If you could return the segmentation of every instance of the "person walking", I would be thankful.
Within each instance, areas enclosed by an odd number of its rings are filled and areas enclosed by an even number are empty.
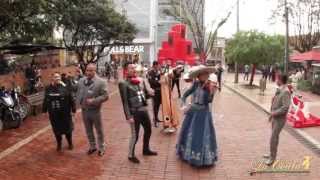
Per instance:
[[[178,97],[181,98],[180,83],[181,74],[182,74],[184,70],[182,65],[178,65],[177,67],[173,69],[173,75],[172,82],[171,91],[173,91],[175,84],[177,87],[178,93]]]
[[[246,64],[244,67],[244,80],[247,81],[249,80],[249,78],[250,66]]]
[[[71,93],[64,83],[61,81],[61,77],[59,73],[54,73],[52,77],[52,82],[45,90],[45,94],[43,104],[43,112],[48,112],[50,121],[52,128],[54,134],[56,139],[57,145],[57,151],[60,152],[62,151],[62,136],[65,135],[69,145],[69,149],[71,150],[73,149],[72,136],[73,126],[72,117],[72,113],[76,113],[76,107],[74,99]]]
[[[111,66],[109,62],[107,60],[105,63],[105,75],[108,81],[109,82],[110,82],[111,76],[112,67]]]
[[[149,144],[152,131],[151,128],[151,124],[147,108],[147,97],[154,94],[148,92],[146,88],[143,84],[141,79],[136,76],[135,64],[128,64],[127,69],[127,78],[119,83],[119,89],[123,107],[124,112],[126,119],[130,126],[131,130],[131,136],[129,144],[129,149],[128,158],[130,162],[136,163],[140,163],[139,159],[135,155],[135,147],[138,140],[140,127],[141,125],[144,129],[143,144],[143,155],[148,156],[153,156],[157,155],[157,152],[152,151]]]
[[[215,69],[203,66],[199,66],[196,70],[190,72],[189,77],[198,79],[193,82],[193,85],[186,91],[182,97],[183,107],[185,107],[186,101],[188,96],[192,95],[192,101],[190,106],[185,110],[185,118],[184,118],[176,148],[178,157],[191,165],[199,167],[210,166],[214,165],[217,160],[217,147],[215,131],[213,124],[213,121],[210,103],[212,102],[216,86],[214,82],[211,83],[209,79],[209,74],[213,72]]]
[[[216,73],[218,81],[218,82],[219,88],[218,86],[219,91],[221,91],[222,85],[222,74],[224,70],[223,69],[221,63],[218,63],[217,67],[216,68]]]
[[[88,64],[86,71],[86,76],[79,81],[78,86],[77,99],[81,107],[82,111],[82,116],[88,140],[90,145],[89,149],[87,153],[88,155],[92,154],[99,149],[98,154],[99,156],[103,156],[105,152],[104,132],[102,119],[101,118],[101,109],[102,103],[108,100],[108,94],[106,82],[102,79],[96,75],[96,64]],[[93,128],[95,128],[97,135],[98,148],[97,150],[96,143],[94,132]]]
[[[285,125],[286,121],[286,117],[290,106],[290,93],[287,86],[287,75],[285,75],[281,74],[277,80],[277,85],[279,86],[272,101],[271,110],[271,114],[269,118],[269,120],[271,123],[272,130],[272,134],[270,140],[270,154],[264,155],[264,158],[266,158],[265,164],[268,165],[272,165],[276,159],[278,146],[279,142],[279,137],[280,133]]]
[[[150,86],[154,91],[154,96],[152,97],[153,109],[153,118],[154,126],[157,127],[158,127],[158,123],[163,121],[160,121],[158,116],[160,108],[161,102],[161,86],[160,82],[161,74],[161,67],[157,61],[156,60],[153,64],[152,68],[148,73],[147,78],[148,76],[148,81]]]

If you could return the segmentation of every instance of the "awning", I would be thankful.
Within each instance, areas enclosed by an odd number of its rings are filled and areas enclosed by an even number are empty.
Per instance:
[[[291,62],[295,62],[312,61],[319,61],[320,63],[320,52],[313,50],[308,52],[296,54],[291,56],[290,59]]]
[[[49,44],[32,44],[24,43],[21,43],[17,44],[10,44],[0,47],[0,51],[3,51],[3,54],[29,54],[36,53],[42,51],[49,50],[64,49],[63,47],[59,47]]]

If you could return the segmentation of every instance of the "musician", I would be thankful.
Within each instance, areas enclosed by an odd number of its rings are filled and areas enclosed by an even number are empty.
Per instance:
[[[135,155],[135,146],[138,140],[139,135],[140,125],[144,128],[143,145],[143,155],[148,156],[154,156],[158,153],[150,150],[149,143],[151,135],[151,124],[147,109],[147,98],[153,94],[147,91],[146,86],[143,84],[141,79],[136,76],[136,68],[134,64],[128,64],[127,69],[127,78],[119,83],[119,89],[126,119],[130,126],[131,130],[131,138],[129,144],[129,152],[128,157],[129,161],[137,164],[140,163],[139,159]]]
[[[51,84],[46,88],[45,92],[45,96],[43,104],[43,112],[48,112],[50,121],[57,143],[57,151],[60,152],[62,151],[62,135],[65,135],[68,142],[69,148],[71,151],[73,148],[72,137],[73,125],[71,112],[74,113],[76,112],[76,108],[74,99],[71,93],[68,89],[66,85],[61,81],[61,77],[59,73],[53,73],[53,80]]]
[[[157,61],[153,62],[153,66],[151,70],[148,73],[148,79],[150,86],[154,91],[154,96],[152,97],[153,103],[153,114],[154,126],[157,127],[158,127],[158,123],[161,122],[158,117],[158,115],[161,103],[161,86],[160,82],[161,72],[161,67]]]

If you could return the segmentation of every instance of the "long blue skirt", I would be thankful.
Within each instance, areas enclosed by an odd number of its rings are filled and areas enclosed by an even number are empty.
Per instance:
[[[211,111],[210,113],[209,108],[206,108],[202,110],[189,110],[186,114],[185,118],[183,122],[178,141],[177,146],[177,154],[179,158],[185,161],[194,166],[199,166],[197,167],[205,166],[209,166],[214,165],[215,161],[217,161],[217,147],[215,130],[213,125]]]

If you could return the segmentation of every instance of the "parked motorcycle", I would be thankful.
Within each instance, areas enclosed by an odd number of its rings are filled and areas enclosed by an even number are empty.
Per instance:
[[[11,95],[14,101],[15,105],[15,109],[20,115],[22,120],[26,119],[26,118],[30,112],[31,108],[30,104],[28,102],[27,98],[21,94],[21,90],[20,87],[16,87],[11,91]]]
[[[0,93],[0,120],[3,127],[1,128],[3,129],[16,128],[20,127],[21,123],[22,123],[22,119],[19,112],[16,108],[16,105],[13,98],[12,99],[11,93],[7,91],[3,88],[1,88]]]

